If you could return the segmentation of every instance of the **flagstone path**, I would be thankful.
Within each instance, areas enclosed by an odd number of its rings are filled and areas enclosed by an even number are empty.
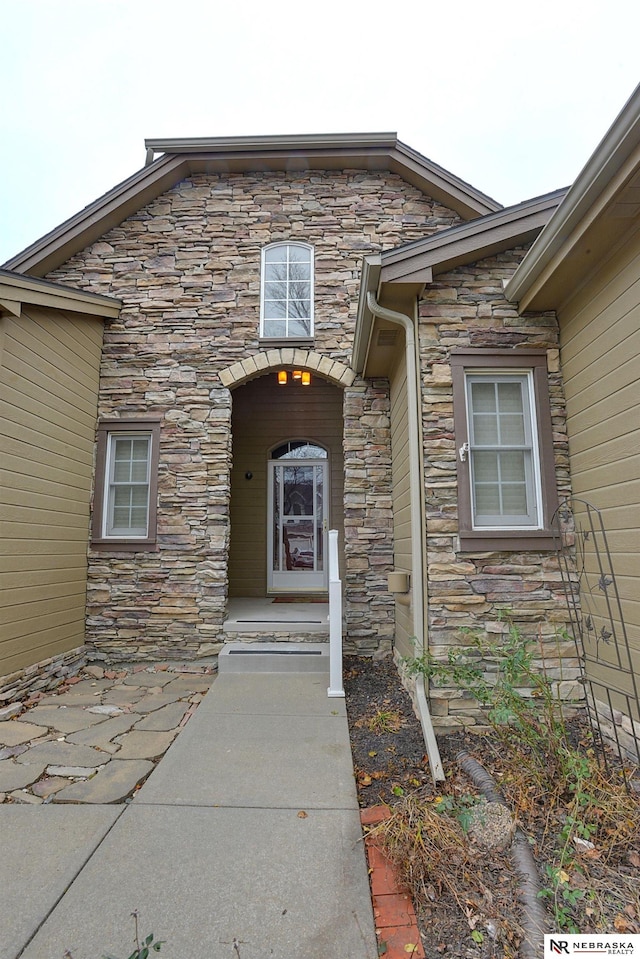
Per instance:
[[[148,776],[195,710],[217,674],[211,668],[163,663],[108,670],[92,664],[50,694],[37,694],[27,703],[11,703],[0,709],[0,803],[124,803]]]

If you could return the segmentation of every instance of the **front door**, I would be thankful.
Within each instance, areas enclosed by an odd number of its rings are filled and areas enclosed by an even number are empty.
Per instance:
[[[327,527],[326,511],[327,493],[327,466],[326,451],[306,443],[290,443],[273,452],[276,456],[284,449],[288,450],[278,458],[269,461],[269,479],[268,590],[274,592],[303,592],[327,589],[328,583],[326,555]],[[308,454],[324,454],[323,460]]]

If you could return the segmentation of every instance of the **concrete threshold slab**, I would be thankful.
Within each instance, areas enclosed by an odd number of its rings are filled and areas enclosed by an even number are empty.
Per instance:
[[[329,648],[327,643],[310,643],[266,642],[264,643],[227,643],[221,651],[218,658],[219,673],[232,672],[266,672],[275,673],[298,672],[329,672]]]
[[[166,954],[193,959],[234,959],[233,940],[237,941],[242,959],[291,959],[296,956],[312,959],[343,956],[353,959],[374,959],[377,955],[367,874],[357,812],[310,811],[305,818],[290,810],[216,809],[130,806],[20,959],[62,956],[67,949],[78,959],[104,954],[129,955],[132,937],[131,910],[140,911],[140,931],[166,941]]]
[[[43,922],[123,811],[123,806],[80,807],[30,806],[3,804],[0,808],[0,833],[2,837],[2,854],[0,858],[0,911],[2,931],[0,938],[0,959],[14,959]],[[63,947],[59,951],[30,953],[41,959],[45,956],[62,957],[65,951]]]

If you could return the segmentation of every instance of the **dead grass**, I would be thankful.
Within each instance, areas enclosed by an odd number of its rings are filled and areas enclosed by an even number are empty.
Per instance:
[[[376,827],[374,832],[404,885],[410,890],[417,913],[429,925],[430,916],[457,913],[462,932],[453,937],[451,921],[448,943],[438,943],[438,937],[428,945],[437,951],[450,950],[455,940],[460,944],[468,937],[469,945],[475,943],[476,955],[500,955],[508,959],[516,956],[522,933],[519,924],[514,919],[517,912],[513,905],[515,879],[506,857],[483,849],[472,843],[459,821],[447,812],[439,812],[444,800],[415,792],[405,796],[393,807],[391,817]],[[456,801],[451,797],[448,808],[453,808]]]

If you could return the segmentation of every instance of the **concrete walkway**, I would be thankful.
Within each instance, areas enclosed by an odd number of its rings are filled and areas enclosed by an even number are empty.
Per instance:
[[[344,701],[326,698],[327,675],[314,673],[220,674],[191,719],[131,803],[124,805],[0,805],[2,852],[0,859],[0,959],[62,959],[68,950],[75,959],[99,959],[105,953],[124,958],[133,951],[132,909],[140,913],[140,932],[166,941],[159,955],[177,959],[375,959],[377,952],[368,879],[362,843]]]

